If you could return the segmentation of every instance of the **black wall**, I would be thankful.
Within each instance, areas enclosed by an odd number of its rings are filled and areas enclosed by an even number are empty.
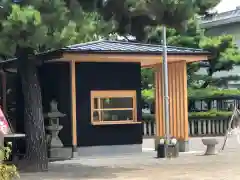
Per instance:
[[[76,99],[77,105],[77,124],[78,146],[110,145],[142,144],[142,133],[141,124],[108,125],[95,126],[91,124],[90,90],[137,90],[138,120],[141,120],[141,69],[140,64],[136,63],[80,63],[76,65],[76,89],[77,95]]]
[[[45,114],[46,113],[49,112],[50,108],[49,109],[49,104],[52,99],[56,99],[58,103],[58,107],[59,111],[67,115],[66,116],[61,118],[60,119],[60,124],[63,125],[63,129],[60,131],[59,136],[65,146],[72,146],[71,120],[71,95],[70,72],[69,63],[45,63],[39,70],[39,77],[41,85],[42,91],[43,110]],[[45,119],[45,125],[49,124],[49,119]]]
[[[67,116],[60,119],[60,124],[64,126],[62,130],[60,131],[59,136],[65,146],[72,146],[71,120],[71,98],[70,74],[69,63],[50,63],[44,64],[39,68],[39,79],[41,87],[42,93],[42,97],[43,109],[44,113],[49,112],[49,103],[52,99],[56,99],[58,103],[58,108],[60,112],[67,114]],[[16,83],[17,93],[17,105],[16,132],[21,133],[25,133],[24,122],[24,104],[20,78],[18,74]],[[23,153],[25,148],[24,146],[25,142],[20,142],[19,147]],[[45,118],[45,125],[47,125],[49,121]]]

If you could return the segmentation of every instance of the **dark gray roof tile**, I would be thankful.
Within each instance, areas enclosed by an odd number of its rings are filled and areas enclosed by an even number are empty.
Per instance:
[[[118,41],[98,40],[100,41],[95,41],[91,42],[72,45],[62,49],[64,50],[62,51],[79,52],[91,52],[102,53],[106,52],[111,53],[144,53],[161,54],[163,49],[164,48],[160,45],[152,44],[145,44],[132,42]],[[167,50],[169,54],[208,54],[208,52],[204,51],[201,49],[188,48],[182,47],[168,46]]]

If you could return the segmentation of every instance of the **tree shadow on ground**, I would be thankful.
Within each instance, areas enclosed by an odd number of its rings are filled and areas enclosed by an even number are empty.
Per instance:
[[[20,175],[22,180],[47,180],[45,179],[52,180],[58,180],[62,179],[66,180],[89,179],[98,179],[96,178],[103,179],[108,179],[117,178],[117,174],[120,173],[124,173],[137,170],[141,170],[139,169],[119,167],[112,167],[102,166],[96,167],[79,164],[51,164],[50,163],[48,172],[30,173],[21,173]]]

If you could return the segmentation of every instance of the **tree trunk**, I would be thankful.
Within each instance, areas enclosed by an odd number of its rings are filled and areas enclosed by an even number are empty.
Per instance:
[[[206,80],[201,87],[202,88],[207,88],[211,81],[210,80]],[[211,76],[212,78],[213,72],[212,70],[209,70],[208,74],[209,78]]]
[[[209,84],[210,83],[209,80],[206,80],[202,86],[200,87],[203,88],[207,88],[207,87]]]
[[[23,48],[18,48],[16,54],[17,59],[18,57],[18,67],[19,73],[21,77],[22,90],[24,98],[24,119],[26,138],[26,154],[25,159],[27,164],[24,165],[30,166],[28,170],[33,171],[44,171],[48,169],[47,143],[46,143],[44,123],[42,103],[41,90],[37,74],[37,68],[35,63],[33,59],[29,59],[28,55],[31,55],[33,51],[31,49]]]

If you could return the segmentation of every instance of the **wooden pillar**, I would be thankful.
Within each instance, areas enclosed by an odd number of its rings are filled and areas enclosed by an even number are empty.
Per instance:
[[[185,60],[180,62],[170,63],[168,67],[169,67],[168,72],[169,70],[169,96],[170,100],[169,105],[172,110],[170,111],[171,115],[170,123],[171,125],[171,135],[172,135],[183,141],[187,141],[189,136],[188,133],[189,130],[188,125],[188,109],[187,102],[188,104],[187,89],[187,73],[186,64]]]
[[[73,152],[72,156],[75,157],[78,155],[77,146],[77,128],[76,111],[76,68],[75,64],[76,65],[75,61],[71,61],[70,64],[70,73],[71,91],[71,111],[72,117],[71,115],[72,129],[72,142]]]
[[[163,98],[162,93],[163,89],[162,84],[163,80],[162,79],[162,67],[161,65],[157,65],[154,70],[155,86],[155,117],[156,127],[155,144],[155,148],[156,150],[156,145],[158,144],[160,137],[163,137],[165,132],[165,126],[164,119],[163,114],[164,116],[163,102]]]
[[[180,62],[179,66],[181,71],[181,75],[183,75],[180,77],[184,78],[182,80],[183,89],[182,87],[183,95],[182,93],[183,99],[183,117],[184,123],[183,121],[184,130],[183,139],[184,141],[188,141],[189,139],[189,129],[188,125],[189,127],[188,116],[188,99],[187,82],[187,66],[186,62],[182,61],[184,62]]]
[[[188,135],[188,109],[187,105],[188,101],[187,96],[187,75],[186,62],[182,60],[181,62],[169,63],[168,67],[168,71],[169,95],[169,101],[170,133],[173,136],[182,141],[188,141],[189,136]],[[162,65],[157,65],[155,71],[155,92],[156,108],[155,112],[156,116],[156,125],[157,129],[156,140],[160,137],[164,136],[164,128],[165,130],[164,121],[163,96]]]

